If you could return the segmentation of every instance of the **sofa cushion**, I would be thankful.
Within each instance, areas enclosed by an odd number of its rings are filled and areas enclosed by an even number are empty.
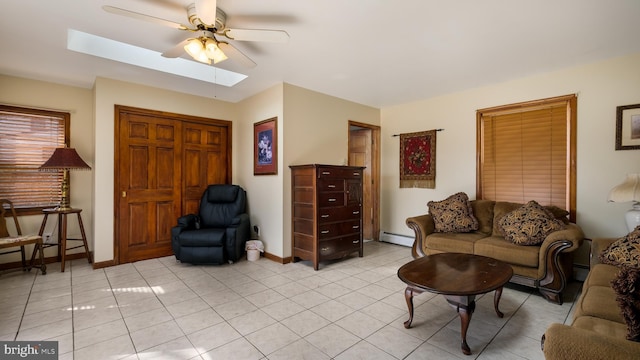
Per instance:
[[[613,265],[623,265],[636,268],[640,268],[640,226],[637,226],[634,230],[625,236],[617,240],[607,247],[599,256],[602,263]]]
[[[474,243],[480,239],[486,236],[486,235],[479,233],[433,233],[426,237],[425,242],[426,247],[429,249],[437,250],[441,252],[454,252],[472,254],[474,253]]]
[[[475,254],[489,257],[503,261],[508,263],[537,268],[539,263],[539,247],[528,247],[516,245],[500,236],[491,236],[479,240],[475,242],[474,249]]]
[[[540,205],[535,201],[529,201],[528,203],[502,217],[499,221],[501,231],[505,238],[518,245],[539,245],[544,241],[548,234],[565,228],[565,224],[561,221],[555,218],[551,212]]]
[[[626,338],[636,342],[640,341],[640,269],[623,266],[616,277],[611,283],[612,287],[616,294],[616,299],[628,329]]]
[[[616,301],[616,294],[609,284],[608,286],[591,286],[584,288],[576,306],[574,317],[577,318],[581,316],[590,316],[605,319],[624,324],[624,321],[620,313],[620,310]]]
[[[610,286],[612,280],[615,278],[619,271],[619,267],[601,263],[595,265],[591,268],[583,285],[583,287],[596,286]]]
[[[556,206],[552,205],[544,206],[544,208],[548,210],[554,217],[555,218],[562,221],[563,223],[567,224],[570,222],[568,218],[569,212],[566,210]]]
[[[494,211],[495,201],[489,200],[483,200],[479,199],[477,200],[472,200],[471,203],[472,211],[474,216],[478,222],[478,231],[484,234],[489,235],[493,232],[493,225]]]
[[[470,232],[478,229],[478,221],[474,216],[468,196],[463,191],[450,196],[446,199],[438,202],[428,201],[429,212],[434,219],[435,227],[435,232],[451,232],[455,233],[464,232]]]
[[[523,204],[519,203],[505,202],[501,201],[497,201],[494,207],[494,211],[492,236],[503,236],[502,231],[501,233],[499,222],[504,216],[513,211],[521,207]]]

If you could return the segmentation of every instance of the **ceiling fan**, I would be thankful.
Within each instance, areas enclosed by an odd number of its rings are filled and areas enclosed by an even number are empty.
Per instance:
[[[217,40],[223,37],[229,40],[244,41],[287,42],[290,36],[283,30],[249,29],[231,29],[226,27],[226,15],[221,9],[217,8],[217,0],[197,0],[187,7],[187,13],[189,25],[185,25],[168,20],[108,5],[103,6],[104,10],[110,13],[121,15],[195,33],[197,36],[186,39],[162,54],[163,57],[173,58],[181,56],[186,51],[194,60],[209,64],[216,64],[229,58],[248,68],[256,67],[256,63],[227,41]]]

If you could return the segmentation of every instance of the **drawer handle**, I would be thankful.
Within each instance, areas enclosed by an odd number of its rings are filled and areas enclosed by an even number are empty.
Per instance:
[[[329,175],[332,173],[328,171],[324,171],[323,170],[322,175]]]
[[[352,211],[354,212],[351,214],[357,215],[361,213],[358,211]]]
[[[321,251],[328,251],[329,249],[329,247],[325,247],[321,248]]]
[[[327,200],[330,202],[335,202],[336,200],[336,198],[331,198]]]
[[[328,188],[335,188],[336,186],[332,184],[328,185]]]
[[[323,230],[322,232],[321,230],[321,234],[327,234],[331,231],[327,230]]]
[[[360,242],[359,240],[355,240],[351,242],[354,244],[356,244]]]
[[[327,218],[331,215],[326,214],[324,214],[320,216],[322,217],[320,218]]]
[[[360,176],[360,173],[356,172],[354,172],[353,175],[356,176]]]
[[[356,225],[351,227],[354,229],[359,229],[360,226],[358,225]]]

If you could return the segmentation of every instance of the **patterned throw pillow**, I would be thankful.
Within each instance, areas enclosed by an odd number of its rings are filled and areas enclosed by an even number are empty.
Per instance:
[[[435,225],[435,232],[450,232],[454,233],[467,232],[478,230],[479,225],[477,220],[473,214],[470,202],[466,193],[460,192],[450,196],[444,200],[436,202],[432,201],[428,201],[429,214],[433,217]]]
[[[640,342],[640,269],[636,269],[624,266],[622,266],[617,276],[611,281],[611,285],[616,294],[616,300],[620,308],[622,316],[627,326],[628,331],[627,335],[627,339],[633,341]]]
[[[640,225],[634,229],[634,230],[624,237],[617,240],[607,247],[599,256],[601,262],[606,264],[617,265],[615,266],[623,265],[634,268],[640,269]]]
[[[499,221],[500,230],[504,237],[517,245],[540,245],[550,233],[560,230],[565,229],[566,225],[562,221],[555,218],[553,214],[535,201],[529,201],[528,203],[502,217]]]

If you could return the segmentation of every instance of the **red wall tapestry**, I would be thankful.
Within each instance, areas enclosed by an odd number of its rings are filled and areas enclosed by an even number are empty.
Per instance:
[[[409,188],[413,187],[424,188],[435,188],[436,164],[436,129],[428,131],[400,134],[400,188]]]

